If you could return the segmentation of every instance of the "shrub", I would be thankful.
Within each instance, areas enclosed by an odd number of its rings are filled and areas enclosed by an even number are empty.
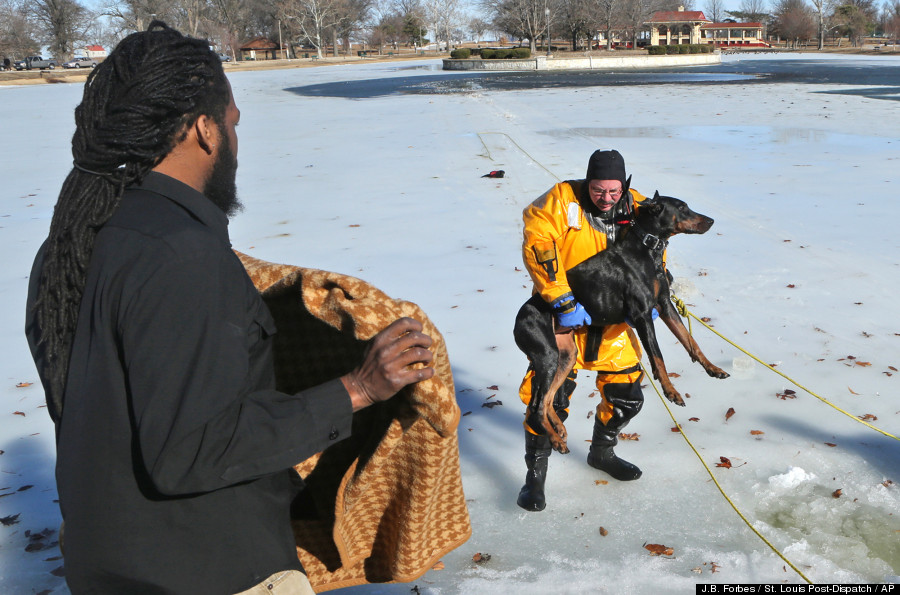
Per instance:
[[[481,58],[486,60],[489,59],[496,59],[497,50],[486,48],[481,50]]]
[[[692,54],[697,54],[701,52],[701,46],[697,44],[691,44],[689,47],[689,53]]]
[[[678,54],[688,54],[690,51],[690,46],[687,44],[683,44],[678,46]]]
[[[531,57],[530,48],[526,48],[515,48],[513,51],[513,55],[512,57],[520,59],[526,59]]]
[[[666,48],[666,54],[668,55],[677,54],[678,52],[678,46],[676,45],[667,45]]]
[[[459,48],[451,51],[450,56],[453,59],[466,59],[470,58],[471,53],[470,49],[466,48]]]
[[[648,55],[662,55],[666,54],[666,46],[650,46],[646,49],[648,49]]]

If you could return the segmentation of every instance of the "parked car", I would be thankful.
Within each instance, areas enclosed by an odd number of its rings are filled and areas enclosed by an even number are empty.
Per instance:
[[[77,57],[61,65],[65,68],[93,68],[99,63],[92,58],[86,57]]]
[[[219,53],[218,56],[221,62],[231,62],[232,60],[232,56],[226,53]]]
[[[53,69],[57,66],[57,62],[53,59],[44,59],[40,56],[29,56],[22,60],[16,61],[15,66],[16,70],[47,69]]]

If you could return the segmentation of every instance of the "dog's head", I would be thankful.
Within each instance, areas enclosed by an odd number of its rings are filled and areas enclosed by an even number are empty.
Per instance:
[[[709,230],[715,221],[711,218],[695,212],[682,200],[672,197],[659,195],[658,190],[652,199],[645,200],[639,204],[636,221],[648,230],[660,237],[666,238],[679,233],[692,234],[702,234]]]

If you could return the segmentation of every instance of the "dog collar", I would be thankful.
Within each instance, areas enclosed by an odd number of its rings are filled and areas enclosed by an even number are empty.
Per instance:
[[[660,248],[665,249],[667,242],[652,234],[647,233],[643,237],[641,241],[642,245],[643,245],[652,251]]]

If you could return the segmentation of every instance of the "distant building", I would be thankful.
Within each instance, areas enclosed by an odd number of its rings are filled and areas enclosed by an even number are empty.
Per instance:
[[[264,37],[258,37],[243,44],[239,49],[242,60],[263,60],[282,59],[287,57],[284,49],[279,47],[279,43]]]
[[[713,44],[718,47],[738,46],[747,47],[771,47],[764,40],[762,23],[756,22],[738,23],[734,22],[724,22],[720,23],[708,23],[701,26],[701,43]]]
[[[107,52],[102,46],[98,45],[89,45],[84,48],[84,55],[89,58],[99,60],[107,57]]]
[[[701,27],[710,22],[701,11],[685,11],[684,6],[679,6],[678,11],[663,11],[657,12],[644,24],[650,27],[651,34],[650,45],[654,46],[661,45],[696,44],[701,43]]]
[[[751,47],[770,47],[764,40],[762,24],[757,22],[741,23],[731,22],[713,23],[700,11],[687,11],[680,5],[677,11],[658,11],[645,23],[650,29],[650,45],[709,44],[718,47],[736,46]]]

